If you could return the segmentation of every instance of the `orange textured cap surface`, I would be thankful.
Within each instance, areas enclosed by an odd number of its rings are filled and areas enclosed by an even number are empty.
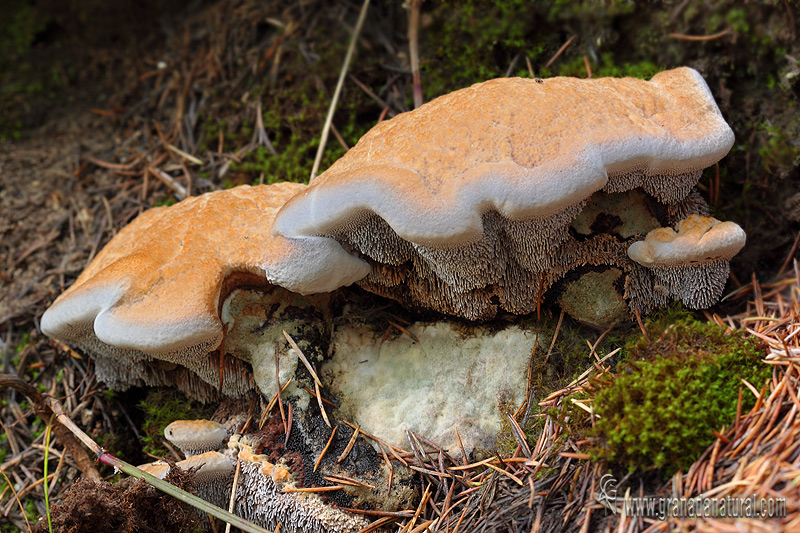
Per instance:
[[[218,309],[224,282],[233,274],[242,273],[264,277],[263,258],[275,214],[287,199],[305,188],[301,183],[278,183],[255,187],[243,186],[187,199],[173,206],[149,209],[118,233],[103,249],[68,290],[61,295],[42,317],[41,329],[48,336],[94,348],[110,345],[119,349],[136,350],[152,355],[187,352],[187,358],[196,351],[204,353],[218,345],[223,334]]]

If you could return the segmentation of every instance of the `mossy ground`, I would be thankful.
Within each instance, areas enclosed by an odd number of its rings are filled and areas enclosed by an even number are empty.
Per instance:
[[[754,339],[714,324],[699,321],[687,313],[664,313],[647,321],[648,340],[643,337],[626,344],[622,361],[618,364],[613,375],[606,375],[594,382],[593,411],[597,418],[591,434],[597,441],[592,453],[597,458],[625,467],[630,471],[656,468],[668,475],[679,469],[686,470],[715,439],[713,432],[733,423],[743,379],[760,389],[771,374],[771,367],[760,362],[765,352]],[[750,392],[745,390],[741,408],[744,413],[751,408],[755,400]]]
[[[565,387],[592,366],[596,359],[604,357],[616,349],[639,337],[639,330],[632,327],[618,328],[602,336],[597,330],[585,327],[565,316],[559,328],[557,316],[546,316],[538,320],[530,316],[523,322],[524,326],[540,331],[540,340],[531,362],[529,383],[531,404],[518,419],[524,432],[529,439],[528,444],[532,447],[543,428],[545,414],[551,416],[562,424],[567,430],[567,434],[579,435],[584,430],[580,422],[585,418],[586,412],[573,404],[566,405],[561,409],[542,408],[537,404],[551,393]],[[505,419],[497,441],[497,451],[510,456],[518,445]],[[588,394],[573,395],[574,399],[587,399]],[[508,413],[512,414],[516,406],[509,406]],[[589,348],[596,343],[595,354]]]

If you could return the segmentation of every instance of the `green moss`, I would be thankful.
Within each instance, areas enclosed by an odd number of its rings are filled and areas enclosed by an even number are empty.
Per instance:
[[[431,15],[434,25],[423,34],[423,38],[433,40],[422,44],[421,49],[428,51],[420,64],[426,100],[469,85],[504,75],[514,56],[524,54],[534,61],[548,49],[545,35],[528,31],[536,10],[527,2],[519,0],[496,2],[467,1],[456,6],[444,3]],[[521,69],[520,74],[526,74],[525,62],[523,58],[517,65]]]
[[[19,354],[30,344],[31,340],[31,336],[30,332],[26,332],[21,335],[19,340],[15,348],[15,354]]]
[[[188,399],[176,390],[151,390],[144,399],[137,405],[144,413],[145,420],[141,428],[143,445],[142,452],[157,456],[163,456],[167,454],[167,450],[162,445],[164,428],[174,420],[207,418],[213,414],[213,408]]]
[[[769,173],[781,169],[787,170],[798,164],[798,156],[800,152],[797,147],[793,145],[793,140],[783,132],[775,127],[765,123],[760,128],[766,135],[766,139],[760,147],[758,151],[762,164]]]
[[[650,79],[656,74],[665,69],[648,60],[644,60],[634,63],[624,62],[620,64],[615,64],[612,53],[605,53],[602,57],[602,62],[600,66],[596,68],[595,77],[630,77],[644,79]]]
[[[157,201],[153,204],[153,207],[158,207],[165,206],[167,207],[175,204],[175,200],[170,197],[168,197],[161,200]]]
[[[593,405],[595,414],[599,417],[592,433],[598,442],[592,453],[596,457],[627,467],[631,471],[656,467],[669,475],[678,469],[686,469],[714,439],[712,432],[732,423],[742,378],[759,387],[771,374],[770,368],[759,361],[764,352],[756,341],[713,324],[699,322],[687,314],[676,314],[673,309],[648,322],[647,330],[650,342],[642,338],[626,346],[626,362],[619,364],[614,378],[595,382],[598,388]],[[744,394],[743,409],[750,409],[754,401],[752,395]]]

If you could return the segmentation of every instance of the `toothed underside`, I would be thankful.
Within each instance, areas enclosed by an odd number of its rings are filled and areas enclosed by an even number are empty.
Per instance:
[[[526,314],[536,309],[540,286],[556,273],[596,261],[570,242],[569,225],[593,195],[642,190],[672,211],[668,219],[703,209],[692,192],[704,168],[724,157],[734,140],[700,74],[685,67],[660,73],[649,81],[626,79],[580,80],[554,77],[541,83],[520,79],[496,79],[440,97],[417,109],[376,125],[360,142],[302,192],[288,201],[275,218],[274,233],[305,252],[268,261],[266,272],[292,291],[316,292],[324,270],[352,271],[353,278],[364,288],[420,308],[426,308],[474,320],[492,318],[499,310]],[[326,238],[334,240],[353,256],[366,260],[371,269],[364,278],[363,267],[344,256],[333,258],[338,247],[328,242],[333,252],[313,258],[309,251]]]
[[[270,475],[263,472],[264,463],[257,460],[242,459],[233,512],[248,521],[272,531],[280,525],[280,531],[286,533],[353,533],[362,529],[369,524],[365,519],[348,514],[323,502],[317,494],[289,493],[282,490],[288,485],[276,483]],[[226,476],[215,474],[212,479],[204,479],[202,467],[195,473],[194,484],[194,491],[201,498],[219,507],[227,508],[233,486],[233,470]],[[231,449],[216,455],[231,461]],[[179,467],[187,468],[188,460],[177,463]]]
[[[351,533],[361,530],[369,524],[366,520],[350,515],[323,503],[318,496],[299,493],[283,493],[270,476],[261,473],[261,467],[258,463],[243,461],[241,465],[241,478],[237,493],[235,510],[238,515],[272,531],[280,524],[280,531],[287,533]]]
[[[730,271],[729,263],[726,259],[692,264],[649,268],[633,263],[629,287],[626,291],[632,305],[636,305],[641,313],[645,314],[656,308],[666,306],[672,298],[682,301],[688,307],[694,309],[705,309],[718,301],[722,294]]]
[[[218,353],[199,347],[196,355],[188,365],[184,359],[174,362],[154,357],[139,351],[121,349],[107,345],[100,346],[95,342],[74,343],[75,347],[95,356],[95,371],[99,380],[116,389],[122,391],[132,386],[156,387],[161,386],[175,386],[190,397],[204,402],[217,400],[220,396],[219,389],[220,362]],[[250,365],[237,358],[226,356],[223,360],[223,382],[222,395],[235,398],[242,397],[257,390]]]
[[[632,272],[633,262],[627,257],[627,248],[633,240],[602,233],[579,239],[572,236],[568,227],[584,203],[549,219],[524,222],[509,221],[493,211],[483,216],[483,239],[464,248],[432,250],[413,245],[396,237],[384,221],[373,215],[354,225],[367,230],[340,234],[339,238],[347,249],[360,254],[370,262],[373,272],[357,283],[366,290],[394,299],[408,306],[429,309],[474,320],[490,319],[501,310],[516,314],[527,314],[536,311],[546,292],[569,272],[580,267],[608,265],[621,268],[626,274]],[[707,205],[695,191],[682,201],[663,207],[667,225],[676,218],[690,214],[707,212]],[[378,254],[369,245],[368,234],[380,230],[392,235]],[[677,286],[671,286],[666,301],[655,297],[653,305],[644,305],[648,310],[665,305],[672,297],[684,299]],[[703,300],[706,307],[714,303],[718,282],[715,277],[712,290],[697,289],[708,294]],[[601,203],[604,194],[599,192],[594,198]],[[636,304],[647,300],[641,295]],[[631,200],[638,200],[640,195],[632,195]],[[642,273],[637,277],[654,275]]]

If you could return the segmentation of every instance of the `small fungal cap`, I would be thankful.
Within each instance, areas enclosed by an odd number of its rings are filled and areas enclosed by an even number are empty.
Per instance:
[[[138,469],[160,479],[165,479],[170,470],[170,465],[163,461],[157,461],[137,466]]]
[[[202,419],[200,420],[181,420],[173,422],[166,427],[164,431],[165,438],[189,455],[215,450],[221,447],[227,436],[227,431],[223,425],[214,421]]]
[[[222,480],[226,480],[233,475],[233,463],[227,456],[219,452],[211,451],[196,455],[175,464],[184,471],[196,468],[195,479],[197,484],[207,484]]]
[[[673,266],[722,260],[728,261],[743,248],[747,237],[741,227],[730,221],[722,222],[712,217],[697,215],[691,215],[676,225],[675,230],[668,228],[658,228],[649,232],[644,240],[633,243],[628,250],[629,257],[634,261],[646,267]]]

